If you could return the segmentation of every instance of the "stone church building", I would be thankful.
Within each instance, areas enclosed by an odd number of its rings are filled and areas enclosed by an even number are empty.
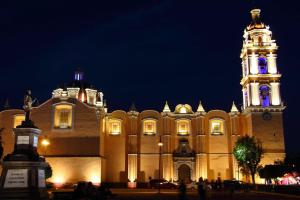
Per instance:
[[[74,183],[80,180],[91,181],[95,183],[104,182],[148,182],[149,178],[156,179],[160,177],[167,180],[176,181],[180,179],[196,180],[200,177],[211,179],[238,179],[239,173],[237,164],[232,154],[234,144],[239,137],[247,134],[256,137],[261,141],[265,153],[262,160],[263,165],[284,158],[285,152],[282,113],[285,107],[282,103],[280,92],[280,81],[281,75],[278,71],[276,61],[278,47],[272,35],[270,28],[261,21],[259,8],[251,11],[252,21],[244,30],[242,50],[240,55],[242,68],[241,90],[244,104],[240,110],[233,103],[231,111],[215,110],[206,111],[200,101],[198,108],[194,109],[189,104],[179,104],[174,108],[170,108],[166,102],[161,111],[147,110],[138,112],[133,106],[128,112],[121,110],[108,112],[102,91],[96,89],[83,79],[83,73],[79,71],[75,72],[74,80],[67,85],[54,89],[52,93],[52,98],[31,110],[31,118],[42,132],[38,146],[38,151],[52,167],[53,175],[49,181],[56,183]],[[4,155],[12,152],[14,143],[13,128],[20,124],[24,117],[24,110],[10,109],[0,112],[0,128],[4,128],[2,138],[4,142]]]

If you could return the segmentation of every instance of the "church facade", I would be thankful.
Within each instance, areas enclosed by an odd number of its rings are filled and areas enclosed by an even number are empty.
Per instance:
[[[82,71],[75,72],[74,80],[70,84],[55,89],[52,94],[52,98],[31,110],[31,118],[42,131],[38,146],[38,151],[50,164],[53,170],[53,174],[49,181],[59,184],[68,183],[73,183],[84,180],[96,183],[103,182],[119,182],[124,183],[147,182],[151,179],[161,178],[172,181],[183,179],[197,180],[201,177],[209,179],[240,179],[239,169],[232,153],[234,145],[237,139],[246,134],[258,138],[262,143],[264,154],[261,165],[270,164],[277,160],[282,160],[285,155],[284,137],[282,115],[285,107],[282,103],[280,92],[280,81],[281,75],[278,71],[276,59],[278,46],[273,38],[270,28],[261,21],[259,8],[251,11],[253,21],[244,30],[242,51],[240,57],[242,62],[242,78],[240,83],[242,87],[243,105],[240,111],[233,103],[230,113],[220,110],[205,111],[200,101],[198,108],[194,110],[187,104],[179,104],[172,110],[166,102],[162,111],[148,110],[138,112],[133,106],[128,112],[121,110],[108,112],[102,91],[95,90],[89,83],[84,81]],[[5,155],[12,152],[15,138],[12,130],[24,120],[24,110],[10,109],[0,112],[0,128],[4,128],[2,134]]]

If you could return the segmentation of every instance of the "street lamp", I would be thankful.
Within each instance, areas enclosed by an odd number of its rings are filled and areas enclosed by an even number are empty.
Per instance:
[[[47,146],[50,145],[50,141],[46,138],[44,138],[41,142],[42,146],[43,145],[45,149],[44,155],[46,155]]]
[[[159,180],[158,193],[160,193],[160,189],[161,179],[161,151],[163,144],[161,140],[161,135],[160,138],[158,145],[159,147]]]

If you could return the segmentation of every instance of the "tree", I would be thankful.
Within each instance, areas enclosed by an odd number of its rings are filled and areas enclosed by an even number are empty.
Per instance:
[[[247,135],[238,139],[233,150],[233,154],[237,161],[239,166],[245,171],[248,171],[250,174],[252,179],[252,183],[255,184],[255,175],[260,167],[259,164],[261,160],[263,152],[263,150],[260,141],[253,137]]]
[[[285,165],[278,163],[280,164],[269,165],[265,165],[264,168],[263,168],[259,170],[259,175],[261,178],[265,178],[266,182],[270,183],[272,179],[275,179],[279,177],[283,177],[287,169]]]

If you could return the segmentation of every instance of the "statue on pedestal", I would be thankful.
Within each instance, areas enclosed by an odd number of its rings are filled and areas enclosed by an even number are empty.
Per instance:
[[[16,128],[37,128],[34,125],[33,121],[30,120],[30,112],[32,108],[32,104],[37,100],[32,100],[31,94],[31,90],[27,90],[24,96],[24,103],[23,108],[25,112],[25,121],[21,122],[23,123]]]
[[[12,153],[7,155],[4,157],[2,166],[3,168],[0,179],[0,199],[5,199],[48,200],[49,198],[46,186],[45,170],[48,165],[45,161],[44,157],[39,156],[37,149],[39,144],[38,140],[41,130],[34,126],[34,122],[30,120],[30,113],[33,103],[30,90],[28,90],[24,97],[24,104],[23,108],[25,112],[25,119],[22,124],[13,129],[15,140],[14,149]]]
[[[25,121],[31,120],[29,119],[30,115],[30,111],[32,107],[33,102],[32,99],[31,94],[31,90],[27,90],[27,91],[24,97],[24,103],[23,108],[26,114],[25,117]]]

